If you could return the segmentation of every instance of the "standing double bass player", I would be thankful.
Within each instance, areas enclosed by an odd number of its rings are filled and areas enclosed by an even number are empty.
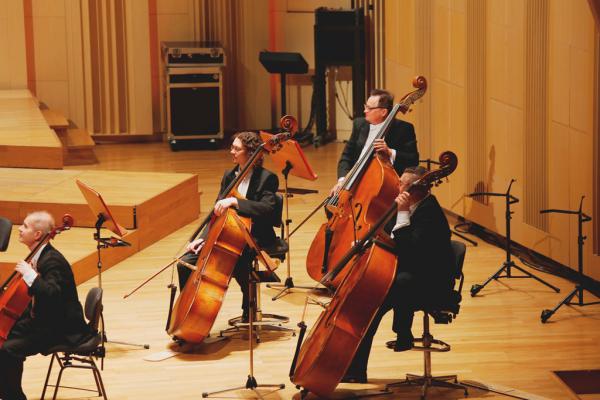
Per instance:
[[[417,148],[417,142],[414,127],[411,123],[397,119],[394,120],[386,139],[374,139],[392,108],[394,96],[389,92],[381,89],[373,89],[364,106],[364,117],[356,118],[353,123],[352,133],[340,157],[337,170],[338,181],[331,190],[331,194],[338,190],[344,178],[372,142],[378,154],[389,159],[397,173],[399,177],[407,166],[418,166],[419,156]]]

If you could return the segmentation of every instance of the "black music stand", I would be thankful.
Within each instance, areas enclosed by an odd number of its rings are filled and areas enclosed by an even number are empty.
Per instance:
[[[286,115],[286,74],[305,74],[308,70],[308,65],[306,61],[300,53],[286,52],[275,52],[263,51],[259,53],[259,61],[269,73],[276,73],[280,74],[281,106],[281,115]]]
[[[276,300],[290,293],[293,288],[310,290],[314,289],[313,287],[301,286],[295,286],[291,274],[291,251],[289,226],[292,221],[289,217],[289,198],[293,197],[292,192],[308,194],[309,193],[318,193],[318,191],[309,189],[288,188],[288,176],[290,172],[295,176],[312,181],[316,180],[318,176],[312,169],[302,150],[297,141],[291,139],[281,143],[283,147],[277,152],[270,155],[271,160],[279,167],[284,178],[285,226],[285,235],[284,239],[287,245],[286,263],[287,265],[287,276],[284,285],[274,284],[267,284],[267,288],[281,288],[280,292],[275,295],[271,300]],[[262,141],[268,141],[272,135],[265,132],[260,133]]]
[[[12,222],[6,218],[0,216],[0,252],[3,252],[7,250],[10,239],[12,228]]]
[[[571,292],[552,310],[546,309],[541,312],[541,322],[544,323],[563,305],[570,305],[585,306],[589,305],[600,304],[600,301],[585,303],[583,295],[585,290],[589,290],[584,285],[584,278],[586,278],[583,272],[583,250],[584,242],[587,237],[583,236],[582,227],[583,223],[593,219],[582,211],[582,204],[585,196],[582,196],[580,202],[579,209],[576,211],[553,209],[548,209],[540,210],[540,213],[550,213],[573,214],[578,216],[578,274],[579,281]],[[575,303],[571,302],[572,298],[576,295],[578,296],[578,301]]]
[[[123,240],[113,236],[109,237],[101,237],[101,227],[106,224],[108,229],[123,238],[128,233],[126,229],[119,225],[114,218],[108,207],[99,193],[81,181],[75,180],[86,201],[91,211],[97,218],[95,225],[96,230],[93,237],[97,244],[98,287],[102,290],[102,272],[101,249],[116,247],[132,246],[131,244]],[[101,313],[103,343],[112,343],[149,349],[151,347],[147,344],[140,344],[118,341],[111,341],[107,339],[103,314]],[[102,357],[102,363],[101,367],[103,368],[104,357]]]
[[[506,259],[499,270],[491,276],[482,284],[474,284],[471,288],[471,296],[473,297],[486,286],[490,281],[502,278],[532,278],[558,292],[560,292],[560,289],[552,285],[519,266],[514,263],[511,258],[511,250],[510,221],[514,212],[510,210],[510,205],[519,202],[519,199],[509,193],[510,192],[512,185],[516,180],[512,178],[506,192],[507,193],[475,192],[468,195],[469,197],[486,196],[490,196],[505,197],[506,210],[505,214],[506,234],[505,248],[506,254]],[[514,268],[522,272],[525,275],[512,275],[511,268]],[[503,271],[506,275],[501,275]]]
[[[474,246],[478,246],[478,243],[472,239],[469,238],[465,236],[460,232],[459,232],[455,229],[460,225],[464,225],[462,224],[457,224],[451,230],[451,234],[452,234],[468,242]],[[429,158],[424,160],[419,160],[419,163],[425,163],[426,165],[427,170],[430,171],[431,169],[431,164],[440,165],[442,164],[438,161]]]

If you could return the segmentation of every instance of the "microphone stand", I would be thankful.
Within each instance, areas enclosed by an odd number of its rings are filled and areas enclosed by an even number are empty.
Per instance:
[[[558,293],[560,289],[554,286],[515,264],[511,258],[511,238],[510,221],[514,212],[510,209],[511,204],[519,203],[519,199],[509,193],[510,192],[512,185],[516,180],[512,178],[506,192],[507,193],[475,192],[468,195],[469,197],[484,196],[488,196],[505,197],[506,210],[505,213],[506,235],[505,247],[506,259],[499,270],[491,276],[482,284],[474,284],[471,288],[471,296],[473,297],[486,286],[490,281],[502,278],[532,278],[549,287]],[[511,274],[511,268],[514,268],[525,274],[516,276]],[[502,275],[503,271],[507,274]]]
[[[451,234],[452,234],[468,242],[474,246],[478,246],[478,243],[476,241],[465,236],[461,233],[456,230],[456,228],[460,225],[458,224],[451,229]],[[419,160],[419,163],[425,163],[426,165],[427,170],[430,171],[431,169],[431,164],[440,165],[442,164],[438,161],[427,158],[429,159]]]
[[[102,226],[106,220],[106,218],[103,213],[99,213],[95,225],[96,230],[93,236],[94,239],[97,243],[97,257],[98,279],[98,287],[102,290],[102,272],[101,249],[112,247],[130,246],[131,244],[123,240],[110,237],[101,237],[101,230]],[[149,344],[138,344],[126,342],[108,340],[106,334],[103,312],[102,311],[100,316],[102,325],[102,330],[101,334],[102,340],[102,351],[104,354],[104,343],[111,343],[137,347],[148,349],[150,348]],[[101,369],[103,369],[104,360],[104,356],[102,356],[101,365]]]
[[[600,304],[600,301],[585,303],[584,300],[584,290],[590,290],[585,287],[583,282],[586,277],[583,272],[583,250],[584,242],[587,237],[582,234],[583,223],[591,221],[593,219],[582,211],[582,204],[585,196],[582,196],[580,202],[579,209],[576,211],[563,210],[557,209],[548,209],[540,210],[540,213],[551,213],[572,214],[578,216],[578,278],[579,280],[574,289],[552,310],[546,309],[541,312],[541,322],[545,324],[562,305],[570,305],[585,306],[589,305]],[[578,299],[578,302],[571,302],[572,298],[577,295]]]

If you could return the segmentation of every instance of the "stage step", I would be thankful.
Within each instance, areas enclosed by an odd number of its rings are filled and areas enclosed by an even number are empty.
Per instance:
[[[73,127],[73,124],[68,121],[62,114],[56,111],[48,109],[41,110],[49,126],[55,131],[63,146],[63,153],[64,165],[86,165],[98,163],[97,157],[94,152],[95,143],[87,130]]]

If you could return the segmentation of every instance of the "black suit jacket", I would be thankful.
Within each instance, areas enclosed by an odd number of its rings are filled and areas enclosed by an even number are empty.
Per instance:
[[[238,215],[252,218],[252,227],[251,232],[258,242],[261,247],[267,247],[273,244],[276,238],[273,226],[280,224],[281,214],[276,197],[276,193],[278,189],[278,176],[261,167],[256,166],[250,179],[248,190],[244,199],[238,199]],[[224,173],[221,183],[219,198],[227,187],[235,178],[238,166]]]
[[[394,168],[400,176],[406,167],[418,165],[419,157],[415,132],[412,124],[395,118],[389,131],[386,136],[385,140],[389,148],[396,150],[396,155],[394,163]],[[354,119],[351,136],[344,149],[338,164],[338,177],[344,177],[357,161],[368,137],[370,126],[369,122],[363,117]]]
[[[86,332],[87,325],[84,321],[82,307],[79,301],[73,274],[70,265],[63,255],[50,244],[46,244],[37,262],[38,275],[29,289],[29,294],[34,297],[33,313],[36,326],[43,330],[60,334],[69,334]]]
[[[5,345],[8,351],[14,350],[15,354],[24,356],[40,352],[57,343],[62,342],[74,344],[91,332],[83,317],[83,310],[78,298],[75,282],[70,265],[60,252],[47,243],[40,256],[37,263],[38,274],[28,291],[33,298],[28,307],[14,326]]]
[[[415,278],[425,298],[433,296],[445,296],[451,291],[454,280],[454,257],[450,240],[451,232],[445,215],[435,196],[430,194],[419,204],[410,218],[410,225],[393,231],[398,257],[398,272],[405,271],[411,273]]]

